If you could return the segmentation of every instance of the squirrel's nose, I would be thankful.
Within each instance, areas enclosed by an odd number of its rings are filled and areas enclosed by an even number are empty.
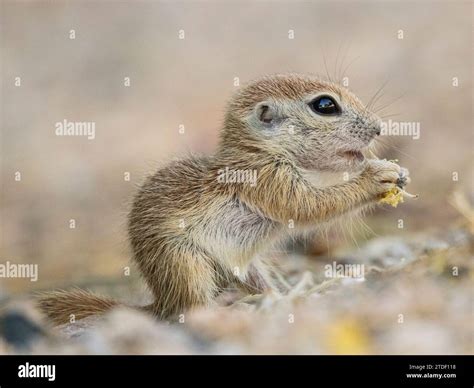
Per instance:
[[[381,128],[382,128],[381,124],[377,122],[378,123],[372,123],[371,130],[373,134],[379,136],[381,133]]]
[[[377,136],[379,136],[381,133],[381,127],[377,125],[367,128],[370,134],[372,137]]]
[[[367,120],[367,124],[370,129],[370,132],[374,135],[372,136],[377,136],[381,135],[382,123],[382,121],[376,116],[374,116]]]
[[[378,137],[379,136],[381,135],[382,125],[383,127],[381,119],[377,118],[374,124],[375,133]]]

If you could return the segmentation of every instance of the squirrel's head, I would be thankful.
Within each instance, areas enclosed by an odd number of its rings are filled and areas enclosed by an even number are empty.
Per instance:
[[[231,101],[227,112],[225,125],[222,135],[222,141],[226,147],[232,147],[244,151],[245,149],[266,152],[276,156],[280,155],[291,158],[298,165],[306,169],[326,171],[351,171],[359,169],[364,161],[364,152],[375,137],[381,130],[381,120],[367,109],[357,97],[345,88],[334,83],[307,76],[289,74],[269,76],[253,82],[240,89]]]

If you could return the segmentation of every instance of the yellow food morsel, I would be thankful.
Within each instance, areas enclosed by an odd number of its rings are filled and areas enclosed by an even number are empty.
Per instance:
[[[397,207],[399,203],[403,203],[404,201],[403,196],[403,192],[397,187],[396,187],[391,190],[387,192],[384,196],[379,202],[388,204],[394,207]]]

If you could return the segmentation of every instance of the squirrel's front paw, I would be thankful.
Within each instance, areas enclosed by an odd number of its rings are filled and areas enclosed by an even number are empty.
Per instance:
[[[410,182],[409,174],[408,170],[399,166],[398,164],[385,160],[369,159],[367,166],[361,175],[364,180],[368,193],[375,199],[382,197],[388,192],[392,190],[397,186],[402,188]]]

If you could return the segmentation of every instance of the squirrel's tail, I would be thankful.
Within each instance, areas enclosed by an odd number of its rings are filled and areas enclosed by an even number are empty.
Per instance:
[[[37,303],[40,310],[53,322],[58,325],[68,323],[70,323],[72,319],[77,320],[93,315],[101,314],[109,310],[123,304],[110,298],[103,297],[81,289],[74,289],[70,291],[61,290],[48,292],[42,292],[38,294]]]

